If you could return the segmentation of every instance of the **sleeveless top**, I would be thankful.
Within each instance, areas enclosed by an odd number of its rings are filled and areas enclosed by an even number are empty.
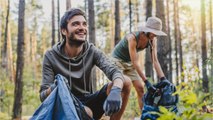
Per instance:
[[[125,62],[129,62],[131,61],[128,47],[128,41],[126,37],[124,37],[115,47],[112,53],[112,57],[116,58]],[[138,45],[139,38],[140,36],[140,32],[138,31],[139,32],[130,33],[133,34],[135,37],[137,46],[136,44],[137,47]],[[147,44],[145,48],[136,48],[137,53],[138,52],[141,51],[149,46],[149,42],[147,42]]]

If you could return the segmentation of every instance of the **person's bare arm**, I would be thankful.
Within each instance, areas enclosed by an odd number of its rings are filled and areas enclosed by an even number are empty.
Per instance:
[[[139,60],[138,55],[136,49],[137,42],[136,41],[134,35],[130,34],[128,36],[127,34],[128,45],[130,57],[132,63],[134,68],[135,68],[137,72],[144,82],[146,79],[147,79],[142,70],[139,64]]]
[[[152,44],[151,48],[152,46],[152,57],[153,65],[156,71],[158,76],[159,76],[159,78],[165,77],[165,76],[163,72],[157,57],[157,39],[153,39]]]

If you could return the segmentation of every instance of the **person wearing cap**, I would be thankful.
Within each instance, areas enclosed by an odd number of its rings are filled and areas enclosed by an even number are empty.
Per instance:
[[[132,81],[133,86],[136,90],[138,98],[138,103],[141,110],[143,109],[142,96],[143,98],[144,92],[144,82],[148,90],[152,91],[156,90],[155,89],[147,79],[147,78],[144,74],[142,69],[139,64],[139,58],[138,53],[146,48],[150,47],[151,49],[151,54],[153,65],[156,71],[159,78],[161,79],[165,79],[165,76],[162,70],[157,57],[157,41],[156,36],[167,36],[165,35],[167,34],[162,31],[162,23],[160,19],[156,17],[149,17],[147,21],[145,26],[139,28],[139,31],[133,32],[129,34],[128,34],[121,40],[119,42],[113,50],[112,53],[112,60],[114,64],[118,66],[123,73],[125,75],[129,77]]]

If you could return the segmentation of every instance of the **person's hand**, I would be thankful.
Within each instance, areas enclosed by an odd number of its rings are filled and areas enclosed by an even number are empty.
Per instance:
[[[104,103],[103,108],[105,112],[106,115],[109,116],[110,116],[115,113],[119,111],[121,107],[122,103],[121,92],[121,88],[114,86],[111,88],[111,90],[107,98]]]
[[[147,80],[144,81],[148,91],[153,92],[157,91],[156,90],[156,88]]]
[[[57,81],[55,80],[54,79],[54,83],[50,85],[50,88],[51,92],[55,89],[57,85]]]

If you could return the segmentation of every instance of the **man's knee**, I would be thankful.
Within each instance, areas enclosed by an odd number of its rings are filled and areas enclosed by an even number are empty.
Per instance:
[[[92,118],[93,118],[93,113],[91,109],[89,107],[85,106],[84,107],[84,108],[87,114]]]
[[[129,77],[124,75],[124,79],[123,90],[126,91],[130,91],[131,89],[131,81]]]

